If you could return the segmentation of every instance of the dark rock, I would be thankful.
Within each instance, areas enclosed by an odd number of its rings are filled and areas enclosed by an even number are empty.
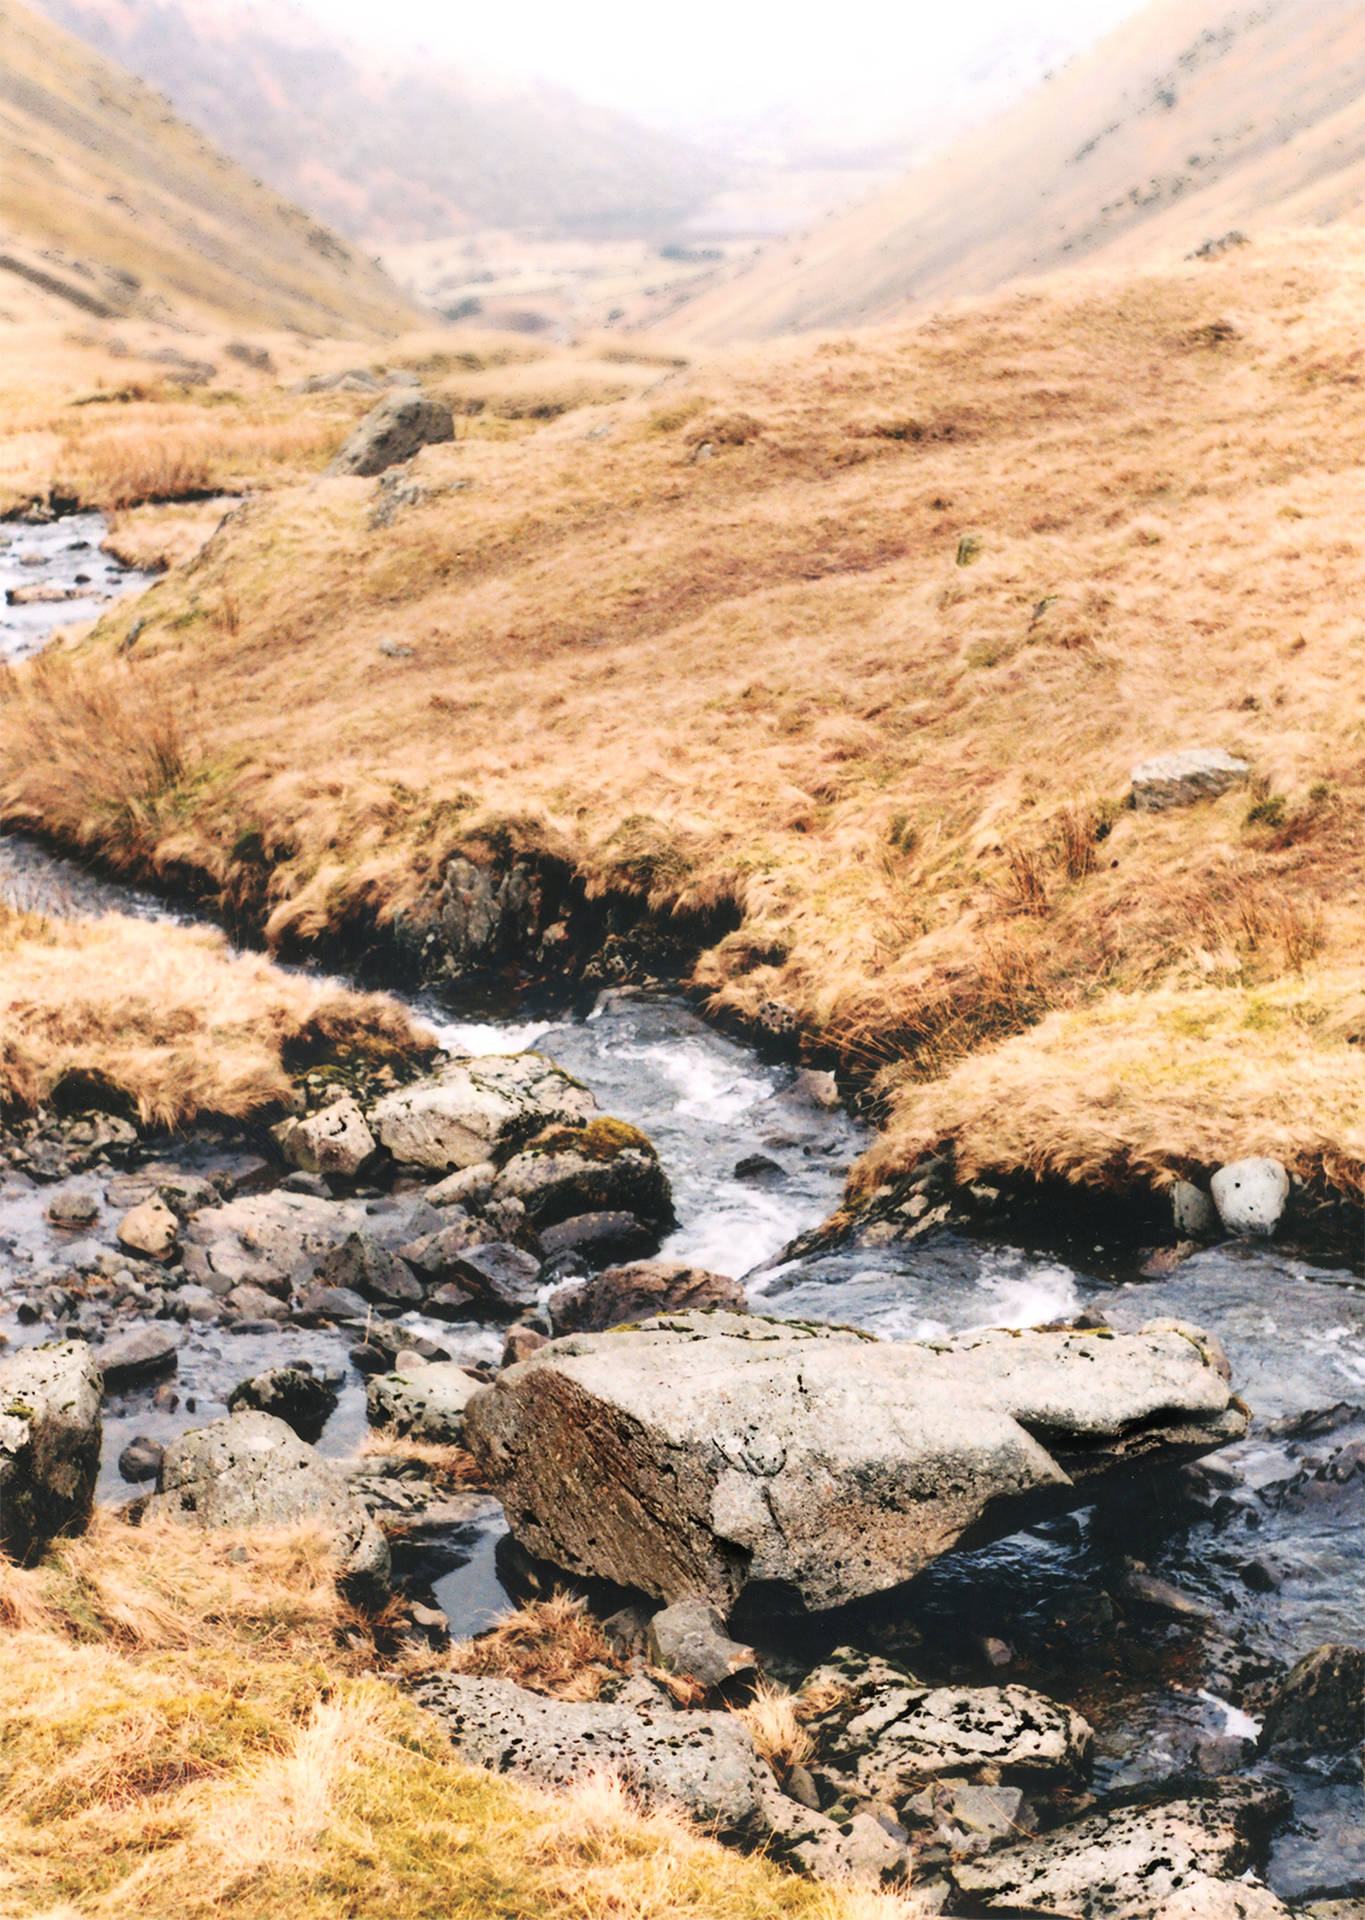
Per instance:
[[[547,1262],[569,1253],[583,1254],[591,1260],[608,1255],[625,1258],[646,1253],[657,1241],[657,1235],[644,1226],[632,1213],[608,1211],[581,1215],[544,1228],[540,1235],[542,1251]]]
[[[138,1436],[123,1449],[119,1457],[118,1465],[121,1478],[135,1484],[154,1480],[158,1474],[164,1450],[162,1443],[144,1436]]]
[[[324,1200],[331,1199],[331,1190],[327,1180],[322,1174],[295,1169],[280,1181],[280,1190],[287,1193],[300,1194]]]
[[[720,1615],[702,1599],[688,1597],[655,1614],[648,1625],[647,1651],[651,1664],[671,1672],[691,1676],[709,1688],[719,1688],[737,1676],[755,1672],[755,1650],[734,1641],[726,1633]]]
[[[1365,1742],[1365,1648],[1349,1645],[1323,1645],[1300,1660],[1273,1692],[1265,1712],[1261,1743],[1263,1750],[1327,1753],[1362,1747]]]
[[[224,1298],[224,1312],[239,1324],[249,1323],[270,1329],[289,1318],[289,1309],[280,1299],[254,1284],[245,1283],[232,1288]]]
[[[358,1292],[346,1287],[313,1285],[305,1288],[299,1297],[294,1317],[303,1324],[315,1324],[325,1322],[363,1321],[367,1314],[367,1302]]]
[[[540,1284],[541,1263],[532,1256],[507,1243],[493,1243],[470,1250],[454,1259],[450,1276],[456,1285],[471,1293],[478,1309],[496,1317],[511,1318],[536,1302]]]
[[[338,1389],[304,1362],[272,1369],[240,1383],[232,1390],[227,1403],[230,1412],[252,1410],[269,1414],[284,1421],[300,1438],[311,1444],[318,1440],[327,1421],[335,1410],[339,1398]]]
[[[476,1307],[476,1295],[470,1289],[452,1281],[446,1281],[430,1289],[425,1298],[425,1309],[428,1314],[442,1320],[459,1320],[471,1317]]]
[[[744,1157],[734,1165],[733,1173],[735,1178],[751,1185],[766,1186],[780,1185],[786,1178],[785,1172],[780,1164],[764,1154],[756,1153]]]
[[[404,1306],[419,1303],[423,1296],[422,1284],[402,1258],[382,1246],[371,1233],[362,1230],[352,1233],[319,1263],[314,1278],[316,1283],[325,1287],[341,1287],[360,1294],[370,1301]]]
[[[556,1334],[596,1332],[663,1313],[718,1308],[744,1313],[748,1307],[742,1286],[735,1280],[684,1263],[656,1261],[613,1267],[585,1281],[566,1286],[551,1295],[548,1304]]]
[[[511,1198],[521,1201],[532,1224],[539,1231],[586,1212],[627,1211],[647,1222],[666,1222],[673,1218],[671,1189],[649,1139],[626,1122],[602,1117],[580,1127],[552,1127],[537,1135],[500,1170],[493,1192],[494,1202]]]
[[[431,1285],[451,1279],[455,1273],[457,1262],[472,1249],[490,1243],[497,1231],[482,1221],[462,1216],[421,1237],[407,1241],[399,1250],[402,1258]]]
[[[536,1328],[519,1322],[508,1329],[502,1357],[502,1365],[506,1367],[520,1363],[548,1343],[548,1336]]]

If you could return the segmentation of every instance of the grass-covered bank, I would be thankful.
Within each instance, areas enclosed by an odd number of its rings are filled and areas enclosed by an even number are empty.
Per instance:
[[[1365,482],[1352,415],[1352,328],[1365,268],[1344,239],[1313,236],[1158,275],[1078,278],[978,303],[906,330],[789,346],[667,377],[657,391],[423,453],[393,514],[374,482],[330,481],[254,503],[138,606],[110,616],[86,645],[16,676],[0,703],[0,811],[131,872],[190,878],[230,907],[249,899],[270,940],[296,949],[428,903],[453,851],[541,852],[569,863],[589,893],[630,888],[661,917],[736,902],[744,923],[701,955],[693,980],[722,1015],[807,1036],[872,1087],[888,1124],[878,1177],[949,1138],[973,1167],[1142,1185],[1237,1154],[1272,1152],[1307,1180],[1350,1194],[1365,1185],[1356,1000],[1364,919],[1365,653],[1358,617]],[[1251,787],[1172,813],[1125,808],[1130,768],[1151,753],[1216,745],[1252,763]]]
[[[0,1903],[13,1920],[95,1920],[137,1912],[151,1920],[332,1920],[339,1914],[386,1920],[687,1920],[914,1920],[913,1901],[819,1887],[737,1854],[664,1816],[642,1816],[610,1781],[590,1781],[563,1799],[532,1792],[461,1765],[440,1731],[381,1676],[371,1624],[339,1601],[324,1546],[315,1536],[206,1534],[168,1526],[134,1528],[101,1516],[86,1539],[54,1545],[44,1563],[28,1571],[0,1562]]]
[[[217,932],[117,919],[61,921],[0,906],[0,1110],[30,1112],[50,1103],[114,1107],[156,1127],[179,1127],[207,1117],[235,1120],[270,1117],[289,1106],[297,1073],[311,1065],[340,1058],[399,1067],[425,1056],[435,1045],[397,1002],[284,973],[259,956],[233,954]]]

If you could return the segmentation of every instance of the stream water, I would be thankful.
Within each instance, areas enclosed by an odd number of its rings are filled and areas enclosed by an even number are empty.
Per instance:
[[[1232,1243],[1198,1252],[1161,1280],[1142,1279],[1137,1256],[1120,1242],[1057,1252],[943,1232],[912,1245],[781,1261],[782,1249],[836,1205],[848,1165],[867,1141],[860,1124],[804,1098],[794,1072],[713,1031],[677,997],[607,991],[590,1010],[537,1020],[464,1018],[460,1007],[419,999],[412,1004],[451,1050],[500,1053],[534,1045],[592,1087],[603,1109],[639,1125],[654,1141],[672,1182],[679,1224],[662,1251],[744,1279],[756,1311],[856,1325],[895,1341],[984,1326],[1032,1326],[1096,1307],[1120,1330],[1169,1316],[1195,1321],[1221,1337],[1255,1419],[1248,1439],[1188,1471],[972,1553],[950,1555],[908,1590],[771,1639],[774,1669],[795,1674],[841,1639],[896,1654],[927,1678],[1017,1679],[1073,1701],[1098,1727],[1097,1783],[1123,1787],[1200,1770],[1253,1729],[1239,1702],[1257,1679],[1326,1641],[1365,1642],[1365,1286],[1359,1271],[1328,1267],[1267,1244]],[[287,1326],[271,1333],[184,1326],[174,1402],[147,1389],[111,1400],[100,1497],[127,1499],[115,1462],[134,1432],[160,1439],[220,1415],[232,1385],[266,1366],[301,1357],[343,1376],[341,1399],[320,1443],[333,1456],[354,1455],[365,1433],[363,1382],[350,1365],[346,1333]],[[128,1189],[106,1178],[100,1218],[82,1234],[59,1233],[45,1218],[55,1189],[0,1167],[0,1329],[17,1343],[50,1336],[21,1318],[21,1304],[42,1277],[106,1266]],[[1270,1878],[1285,1897],[1365,1881],[1365,1815],[1359,1761],[1279,1771],[1295,1795],[1296,1819],[1276,1843]],[[507,1604],[500,1511],[486,1501],[431,1545],[431,1586],[458,1634],[476,1630]],[[52,912],[178,917],[163,904],[97,880],[25,841],[0,838],[0,895]],[[460,1358],[497,1361],[502,1333],[405,1318]],[[167,1141],[164,1158],[182,1169],[229,1170],[233,1152],[219,1141]],[[1141,1571],[1173,1591],[1155,1600],[1131,1584]],[[987,1639],[1009,1647],[1006,1671],[987,1664]]]

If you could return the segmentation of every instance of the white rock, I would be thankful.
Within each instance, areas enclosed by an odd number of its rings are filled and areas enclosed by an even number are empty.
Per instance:
[[[1177,1181],[1170,1191],[1174,1227],[1181,1239],[1203,1239],[1216,1237],[1219,1226],[1218,1213],[1209,1195],[1188,1181]]]
[[[1155,757],[1136,766],[1131,775],[1133,801],[1136,809],[1154,811],[1190,805],[1202,799],[1213,798],[1250,780],[1252,770],[1249,764],[1220,749],[1192,749]]]
[[[1213,1176],[1211,1186],[1213,1200],[1224,1228],[1230,1233],[1268,1235],[1273,1233],[1285,1209],[1290,1193],[1289,1175],[1282,1164],[1270,1158],[1250,1158],[1221,1168]]]
[[[376,1142],[357,1103],[353,1098],[345,1097],[292,1124],[279,1137],[286,1160],[293,1166],[310,1173],[333,1174],[346,1178],[353,1177],[376,1150]]]

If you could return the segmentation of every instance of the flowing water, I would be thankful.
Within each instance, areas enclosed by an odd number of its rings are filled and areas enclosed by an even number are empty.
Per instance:
[[[1365,1641],[1365,1286],[1359,1271],[1327,1267],[1264,1243],[1206,1248],[1161,1280],[1145,1280],[1123,1243],[1057,1252],[947,1232],[908,1246],[780,1261],[783,1248],[837,1205],[847,1167],[868,1139],[859,1123],[804,1098],[795,1072],[712,1030],[678,997],[609,990],[587,1014],[464,1020],[458,1007],[425,999],[412,1003],[451,1050],[494,1053],[535,1045],[592,1088],[603,1110],[638,1124],[654,1141],[672,1182],[679,1224],[662,1251],[747,1280],[752,1307],[774,1315],[840,1321],[898,1341],[987,1326],[1028,1327],[1097,1307],[1120,1330],[1169,1316],[1194,1321],[1221,1337],[1255,1419],[1249,1438],[1196,1467],[971,1553],[949,1555],[909,1590],[771,1638],[774,1667],[794,1673],[841,1638],[899,1655],[930,1678],[1014,1679],[1068,1697],[1098,1725],[1097,1782],[1118,1787],[1180,1775],[1254,1730],[1238,1701],[1255,1680],[1327,1640]],[[146,1389],[110,1401],[101,1498],[126,1499],[115,1461],[134,1432],[160,1439],[221,1414],[231,1385],[266,1366],[301,1357],[344,1376],[340,1403],[320,1442],[334,1456],[354,1455],[364,1434],[364,1393],[342,1332],[287,1327],[267,1334],[191,1324],[184,1331],[173,1406]],[[1296,1820],[1277,1843],[1271,1877],[1284,1895],[1365,1879],[1365,1828],[1359,1767],[1321,1764],[1283,1775],[1295,1794]],[[60,1234],[45,1219],[54,1188],[0,1173],[0,1327],[15,1341],[45,1337],[41,1327],[21,1325],[17,1307],[42,1274],[93,1268],[108,1251],[122,1204],[113,1179],[99,1219],[85,1234]],[[427,1544],[424,1568],[457,1633],[476,1630],[508,1603],[498,1546],[505,1529],[494,1503],[478,1504]],[[0,839],[0,893],[57,912],[176,917],[162,904],[106,884],[22,841]],[[497,1360],[500,1331],[427,1322],[404,1317],[462,1359]],[[202,1140],[167,1144],[165,1158],[209,1172],[229,1166],[233,1148]],[[1131,1574],[1143,1571],[1175,1591],[1167,1604],[1133,1596]],[[1009,1668],[991,1673],[982,1650],[988,1640],[1007,1643]]]
[[[87,511],[38,524],[15,521],[0,523],[0,660],[22,658],[40,650],[57,628],[94,619],[120,594],[146,586],[152,576],[124,568],[100,548],[108,530],[102,514]]]

